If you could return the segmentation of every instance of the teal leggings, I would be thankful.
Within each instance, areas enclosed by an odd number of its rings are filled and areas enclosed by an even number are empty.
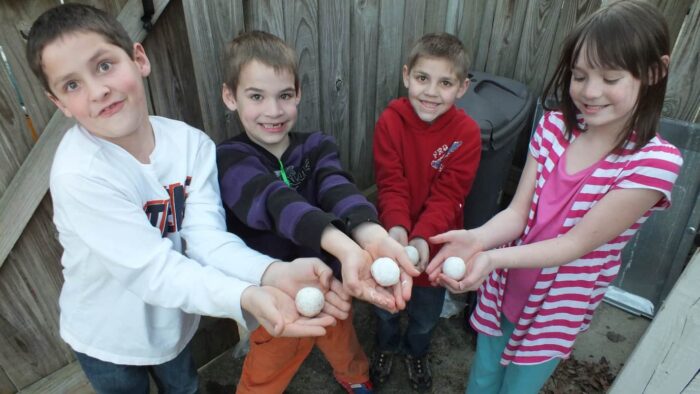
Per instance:
[[[502,315],[501,326],[504,336],[491,336],[479,334],[477,340],[477,349],[470,371],[466,394],[525,394],[530,393],[537,394],[554,371],[560,360],[558,357],[544,363],[535,365],[517,365],[511,362],[505,367],[500,364],[501,355],[504,350],[510,336],[516,327]]]

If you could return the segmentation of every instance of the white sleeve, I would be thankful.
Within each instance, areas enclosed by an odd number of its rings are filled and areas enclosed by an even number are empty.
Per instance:
[[[228,274],[252,283],[259,284],[263,274],[270,264],[277,260],[249,248],[244,241],[234,234],[227,231],[224,211],[221,201],[215,158],[215,146],[208,137],[201,140],[195,161],[196,165],[187,193],[184,217],[181,230],[181,235],[186,241],[186,254],[203,264],[213,266]]]
[[[170,240],[162,237],[160,231],[149,222],[143,208],[131,198],[107,181],[76,174],[62,174],[51,178],[51,192],[59,231],[70,231],[71,237],[75,237],[96,256],[95,262],[104,265],[108,273],[128,290],[150,304],[167,308],[179,308],[188,313],[231,318],[244,325],[256,325],[255,320],[241,309],[240,301],[243,291],[253,284],[226,275],[213,267],[204,266],[174,250]]]

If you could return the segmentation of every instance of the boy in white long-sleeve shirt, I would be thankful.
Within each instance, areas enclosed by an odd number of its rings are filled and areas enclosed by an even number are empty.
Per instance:
[[[188,345],[197,328],[200,314],[231,318],[250,329],[259,323],[278,336],[319,336],[335,320],[329,314],[315,319],[300,319],[291,297],[302,285],[330,289],[331,271],[318,259],[297,259],[289,265],[248,249],[240,239],[227,232],[218,189],[214,144],[204,133],[183,123],[148,114],[142,78],[150,73],[150,64],[141,44],[133,43],[117,20],[90,6],[71,4],[52,8],[37,19],[29,34],[26,56],[49,97],[64,114],[77,120],[77,125],[68,130],[58,148],[51,171],[50,188],[54,206],[54,219],[63,249],[64,283],[60,297],[60,335],[71,347],[94,388],[99,392],[148,392],[149,370],[161,392],[196,392],[198,384]],[[350,308],[347,294],[330,297],[340,309]]]

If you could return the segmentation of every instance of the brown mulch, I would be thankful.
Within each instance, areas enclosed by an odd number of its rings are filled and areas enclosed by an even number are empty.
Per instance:
[[[605,393],[611,385],[615,377],[611,370],[608,360],[603,356],[596,362],[582,361],[578,360],[572,356],[572,357],[560,363],[552,376],[540,392],[544,394],[594,393]]]

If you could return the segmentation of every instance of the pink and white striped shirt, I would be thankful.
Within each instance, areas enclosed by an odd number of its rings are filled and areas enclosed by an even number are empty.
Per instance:
[[[576,260],[560,266],[543,268],[518,320],[514,331],[501,357],[501,364],[506,365],[511,362],[522,365],[540,364],[554,358],[568,358],[577,335],[588,328],[594,311],[602,299],[609,284],[615,279],[620,266],[622,249],[654,210],[662,210],[670,206],[671,191],[682,164],[682,158],[678,149],[657,135],[638,151],[633,151],[633,140],[627,143],[622,152],[609,154],[584,183],[558,233],[560,237],[574,227],[589,210],[611,190],[626,188],[641,188],[659,190],[664,196],[632,226],[614,239]],[[568,146],[581,132],[575,129],[571,141],[566,139],[563,115],[558,112],[546,112],[541,120],[531,140],[529,150],[537,162],[537,181],[525,230],[515,244],[521,244],[531,228],[542,188]],[[484,335],[503,336],[500,326],[504,290],[506,285],[507,269],[493,271],[479,289],[479,301],[470,319],[473,328]]]

